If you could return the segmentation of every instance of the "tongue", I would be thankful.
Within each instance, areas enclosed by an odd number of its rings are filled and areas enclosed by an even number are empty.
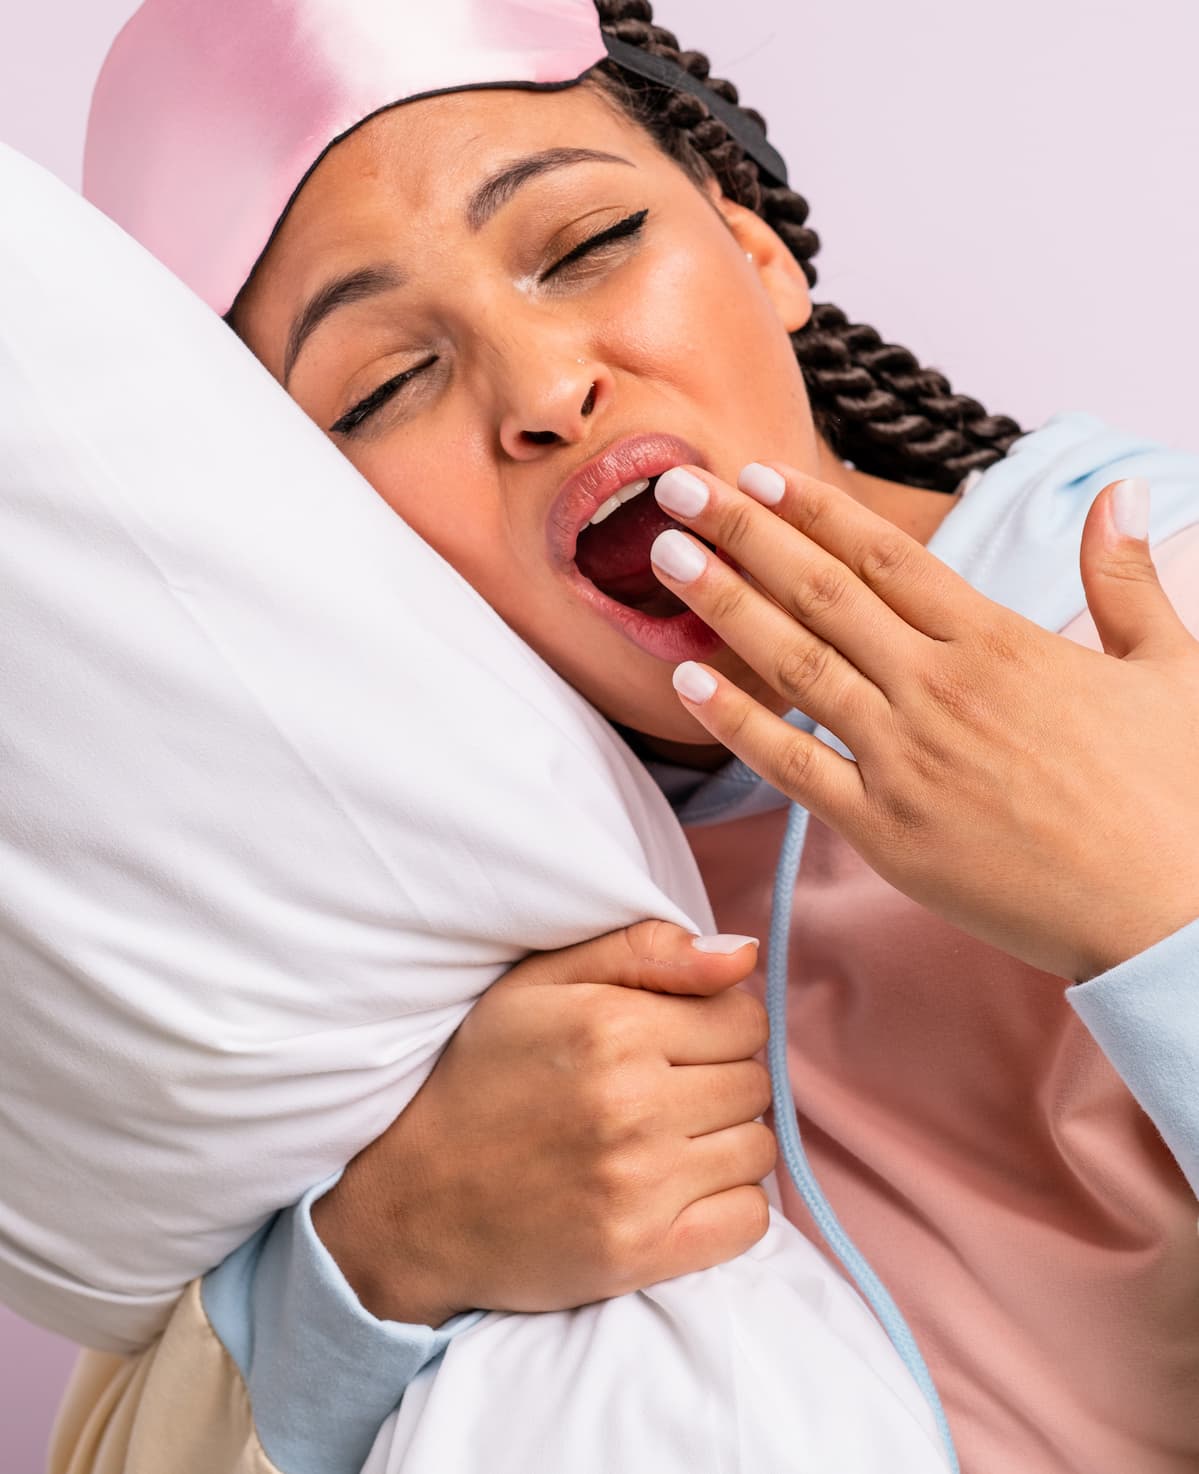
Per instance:
[[[649,551],[654,539],[663,531],[679,525],[660,508],[650,492],[645,492],[623,506],[596,527],[586,529],[579,537],[575,560],[581,572],[604,593],[617,601],[635,607],[666,591],[652,570]]]

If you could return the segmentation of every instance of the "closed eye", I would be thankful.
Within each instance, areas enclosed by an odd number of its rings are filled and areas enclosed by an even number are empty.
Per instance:
[[[641,210],[583,241],[542,274],[540,281],[544,283],[556,274],[584,257],[610,244],[635,235],[642,229],[648,217],[649,210]]]
[[[432,355],[425,360],[405,370],[384,383],[356,405],[332,426],[330,433],[351,435],[372,415],[384,405],[411,380],[438,361],[438,355]]]

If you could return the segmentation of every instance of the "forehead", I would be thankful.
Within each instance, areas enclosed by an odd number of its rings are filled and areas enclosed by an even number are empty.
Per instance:
[[[304,185],[276,241],[282,255],[305,254],[346,244],[347,238],[386,223],[389,232],[426,227],[465,228],[461,209],[477,183],[512,160],[553,147],[581,147],[618,154],[645,168],[663,159],[648,136],[593,87],[575,86],[553,92],[506,88],[459,92],[399,106],[377,116],[333,148]]]

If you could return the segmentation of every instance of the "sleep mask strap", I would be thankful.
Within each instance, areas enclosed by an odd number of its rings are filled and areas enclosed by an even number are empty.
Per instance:
[[[702,102],[729,131],[740,146],[774,184],[786,186],[788,182],[787,167],[781,155],[767,140],[764,132],[745,114],[673,61],[650,53],[605,33],[604,40],[609,56],[621,68],[674,91],[690,94]]]

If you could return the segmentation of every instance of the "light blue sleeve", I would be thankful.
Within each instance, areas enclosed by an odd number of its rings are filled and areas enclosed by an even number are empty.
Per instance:
[[[1194,1191],[1199,1197],[1199,924],[1199,919],[1102,975],[1067,989],[1067,998],[1161,1134]]]
[[[255,1427],[267,1455],[283,1474],[359,1474],[380,1428],[419,1371],[442,1353],[454,1334],[479,1320],[485,1311],[467,1312],[438,1328],[377,1320],[361,1305],[313,1227],[310,1206],[339,1180],[340,1173],[312,1188],[296,1206],[281,1212],[204,1278],[201,1299],[211,1325],[237,1365],[249,1395]]]

